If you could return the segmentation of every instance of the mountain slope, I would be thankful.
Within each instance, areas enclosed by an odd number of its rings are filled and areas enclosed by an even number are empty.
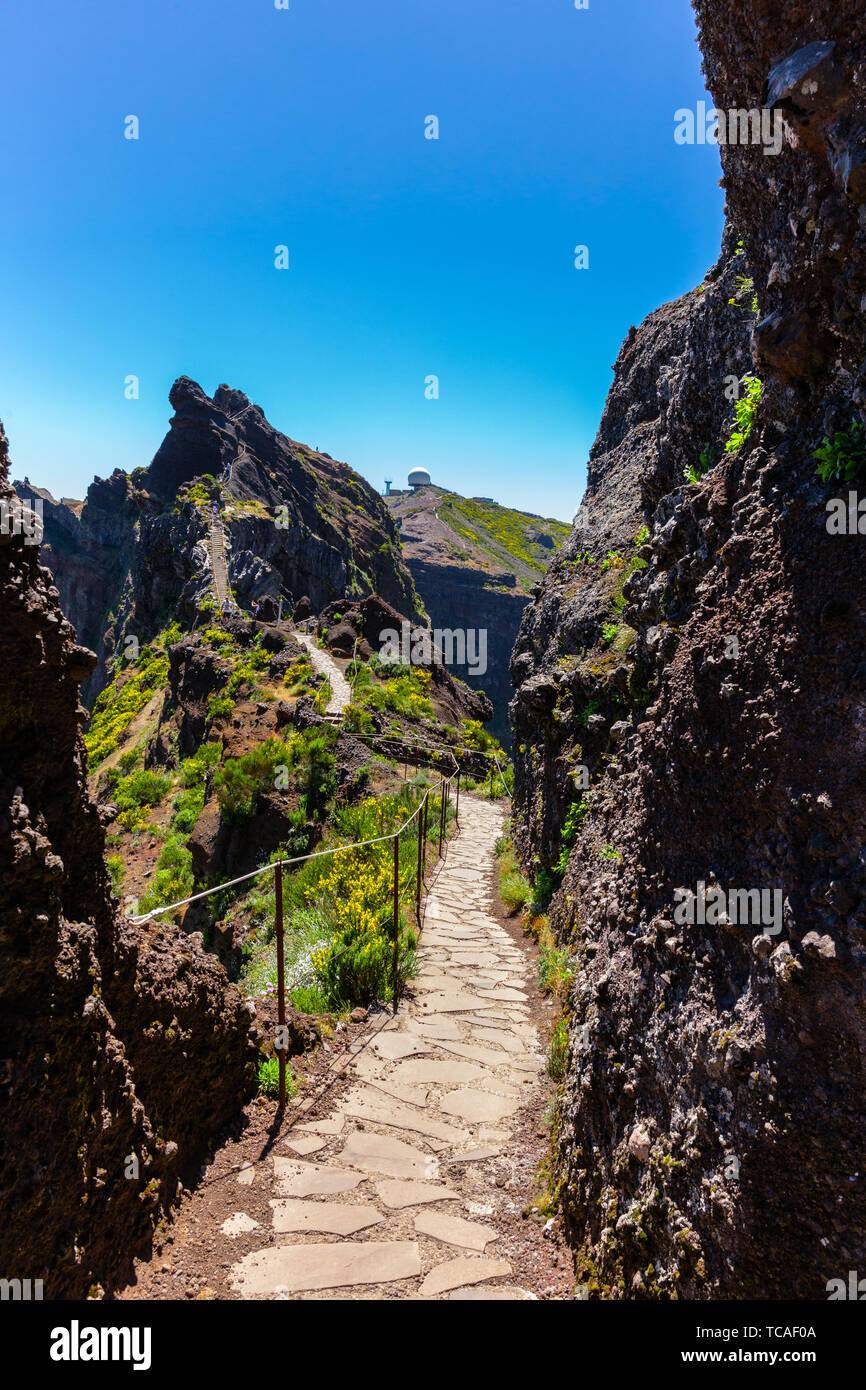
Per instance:
[[[522,614],[532,590],[570,530],[565,523],[509,509],[487,499],[470,499],[430,484],[410,494],[390,495],[383,499],[399,526],[404,558],[434,627],[449,629],[484,629],[487,633],[487,671],[476,675],[459,667],[457,672],[467,683],[490,696],[494,709],[493,728],[498,738],[507,743],[509,732],[507,709],[512,693],[507,664]]]
[[[28,483],[15,483],[19,497],[43,499],[45,527],[44,561],[53,572],[63,605],[82,641],[98,652],[99,665],[85,692],[92,699],[105,684],[111,658],[131,637],[143,644],[173,617],[189,627],[212,586],[208,540],[213,505],[219,508],[229,547],[228,578],[238,601],[247,607],[253,599],[283,600],[288,611],[304,596],[317,612],[335,598],[378,594],[410,619],[417,614],[417,597],[399,551],[396,528],[376,492],[351,468],[288,438],[269,424],[261,410],[238,391],[220,385],[211,400],[190,378],[180,377],[169,394],[175,411],[168,433],[149,466],[127,475],[120,470],[90,486],[84,505],[57,502]]]

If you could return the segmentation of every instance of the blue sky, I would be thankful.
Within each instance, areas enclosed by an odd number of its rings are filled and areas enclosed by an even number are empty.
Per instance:
[[[171,381],[186,373],[211,393],[222,380],[245,391],[283,432],[350,463],[379,488],[419,465],[452,489],[567,520],[574,514],[585,483],[585,466],[622,338],[648,311],[696,286],[716,256],[723,222],[718,149],[675,145],[673,111],[705,97],[692,13],[686,0],[593,0],[579,12],[571,0],[295,0],[285,12],[268,0],[152,1],[137,5],[47,2],[7,9],[1,21],[0,160],[3,334],[0,338],[0,414],[10,439],[13,471],[62,495],[82,496],[92,477],[148,463],[166,431]],[[125,400],[124,381],[132,373],[140,379],[140,399]],[[589,247],[589,270],[575,270],[573,248]],[[289,270],[274,269],[274,248],[289,246]],[[440,119],[439,141],[423,138],[427,115]],[[140,139],[124,139],[126,116],[139,116]],[[439,377],[439,400],[425,399],[425,378]]]

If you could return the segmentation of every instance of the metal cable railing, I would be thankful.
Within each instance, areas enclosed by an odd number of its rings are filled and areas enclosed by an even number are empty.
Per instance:
[[[400,837],[418,820],[415,880],[416,925],[421,926],[421,901],[426,865],[426,847],[429,841],[429,820],[431,805],[438,791],[439,813],[437,860],[442,855],[452,788],[451,777],[441,776],[437,785],[426,788],[415,810],[395,830],[383,835],[269,863],[227,882],[191,895],[179,901],[129,918],[134,925],[142,925],[163,915],[274,872],[278,1024],[282,1046],[275,1048],[278,1057],[280,1107],[284,1108],[286,1099],[286,1005],[283,888],[283,870],[316,859],[348,853],[373,845],[393,842],[393,872],[391,909],[379,926],[391,919],[393,924],[393,950],[391,972],[393,1006],[396,1013],[399,995],[400,928],[400,904],[406,897],[411,884],[400,885]],[[459,796],[460,768],[453,758],[456,777],[455,821],[459,826]]]

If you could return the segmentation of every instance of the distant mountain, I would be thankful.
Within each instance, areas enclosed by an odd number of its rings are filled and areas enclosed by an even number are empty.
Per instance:
[[[317,613],[337,598],[359,599],[376,594],[408,618],[419,616],[418,599],[401,554],[396,526],[377,492],[350,467],[279,432],[243,393],[221,384],[211,399],[193,380],[183,376],[174,383],[169,398],[175,412],[167,434],[149,466],[94,481],[83,503],[68,499],[59,502],[27,480],[13,484],[21,499],[41,501],[45,527],[41,559],[53,572],[64,611],[76,627],[79,640],[97,652],[100,664],[83,692],[90,701],[109,680],[112,654],[132,636],[145,643],[171,617],[191,626],[212,583],[208,538],[214,505],[224,526],[229,584],[242,608],[255,599],[283,599],[287,612],[303,596]]]
[[[429,483],[410,493],[390,494],[383,499],[398,524],[405,561],[434,627],[487,630],[487,672],[477,675],[458,667],[455,672],[474,688],[484,690],[494,704],[492,729],[504,744],[509,740],[508,706],[512,692],[508,668],[522,613],[549,564],[571,530],[567,523],[504,507],[489,498],[468,498]]]

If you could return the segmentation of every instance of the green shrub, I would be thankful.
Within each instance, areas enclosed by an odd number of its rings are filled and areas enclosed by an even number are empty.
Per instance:
[[[507,907],[513,911],[528,905],[532,895],[530,886],[517,869],[503,873],[500,878],[500,896]]]
[[[566,1068],[568,1040],[567,1027],[564,1019],[559,1019],[555,1025],[548,1054],[547,1071],[552,1078],[560,1080],[564,1077]]]
[[[237,758],[229,758],[217,771],[214,778],[214,786],[223,819],[235,824],[250,817],[254,812],[259,793],[267,786],[275,786],[277,766],[284,765],[291,771],[298,741],[295,735],[289,743],[273,736],[249,753]]]
[[[394,996],[393,943],[393,925],[389,923],[374,932],[359,924],[346,926],[334,936],[330,950],[320,952],[314,959],[317,979],[330,1008],[339,1009],[356,1002],[365,1004],[375,1000],[392,1000]],[[418,970],[417,941],[414,931],[405,928],[401,915],[397,971],[397,994],[401,993],[407,981],[415,976]]]
[[[292,1005],[302,1013],[311,1014],[319,1014],[328,1012],[328,1002],[324,993],[316,986],[297,986],[292,991],[290,996]]]
[[[235,703],[230,697],[216,695],[211,698],[208,707],[208,717],[212,720],[230,715],[233,711]]]
[[[141,652],[138,664],[129,675],[122,673],[125,677],[121,686],[119,674],[97,697],[85,742],[88,754],[88,768],[92,771],[117,749],[123,734],[132,720],[148,703],[157,689],[167,682],[168,659],[162,652],[157,653],[150,647],[144,647]]]
[[[119,822],[127,829],[132,830],[140,826],[146,820],[146,811],[159,804],[172,785],[169,779],[161,776],[155,772],[139,769],[119,781],[115,787],[114,797],[119,813]]]
[[[556,886],[550,873],[542,868],[536,876],[532,894],[531,908],[533,912],[542,913],[546,912],[550,904]]]
[[[326,808],[336,789],[335,759],[329,748],[327,735],[310,738],[306,748],[304,762],[303,786],[304,802],[307,816],[312,818],[323,816]]]
[[[866,440],[862,423],[857,420],[853,420],[849,431],[834,432],[832,440],[824,435],[822,446],[815,451],[814,456],[818,463],[817,473],[824,482],[835,480],[849,482],[858,477],[863,470],[866,463]]]
[[[125,874],[125,866],[122,857],[118,854],[114,854],[107,857],[106,862],[110,877],[112,889],[116,896],[120,896],[122,891]]]
[[[183,834],[176,833],[167,837],[157,862],[154,878],[151,885],[139,901],[139,911],[143,914],[182,900],[192,895],[194,888],[191,853],[186,847]]]
[[[563,994],[572,980],[573,974],[568,964],[568,953],[552,944],[543,944],[540,946],[537,967],[539,986],[543,993]]]
[[[263,1059],[260,1063],[258,1075],[259,1093],[269,1098],[277,1098],[279,1094],[279,1059],[275,1056]],[[286,1065],[286,1097],[293,1097],[297,1092],[297,1087],[287,1060]]]
[[[729,437],[725,445],[725,452],[730,453],[739,449],[748,437],[753,426],[761,400],[762,384],[761,380],[752,374],[748,374],[742,379],[746,389],[744,394],[738,398],[734,405],[735,420]]]

